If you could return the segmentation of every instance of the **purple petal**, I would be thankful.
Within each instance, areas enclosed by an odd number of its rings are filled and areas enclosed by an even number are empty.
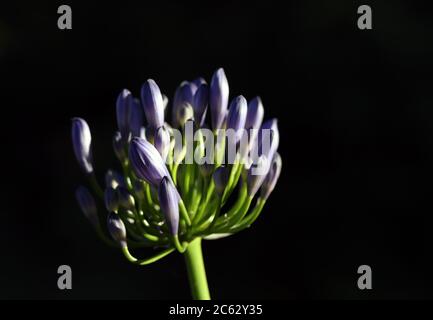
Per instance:
[[[137,177],[141,179],[146,181],[155,187],[157,187],[164,176],[168,176],[169,174],[166,166],[157,149],[150,143],[142,138],[134,137],[130,145],[129,154],[129,158],[131,162],[132,167]]]
[[[179,199],[178,194],[176,189],[168,177],[164,177],[161,181],[158,190],[158,196],[160,205],[165,217],[166,222],[170,231],[172,235],[177,235],[178,231],[179,221]]]
[[[210,111],[211,115],[212,127],[215,130],[221,128],[226,114],[229,96],[229,87],[227,79],[223,69],[221,67],[213,74],[210,86]]]
[[[72,140],[74,152],[77,160],[84,172],[89,174],[93,172],[92,156],[91,139],[91,135],[89,127],[86,121],[80,118],[72,118]]]
[[[209,88],[207,84],[202,84],[197,90],[194,96],[194,101],[193,105],[194,113],[194,117],[200,127],[202,127],[205,121],[207,111],[209,102]]]
[[[76,198],[82,211],[86,217],[95,227],[99,225],[99,220],[97,212],[97,208],[96,203],[93,197],[87,188],[83,186],[81,186],[77,188],[76,193]]]
[[[118,127],[122,137],[122,141],[129,141],[129,121],[133,100],[133,98],[129,90],[123,89],[121,93],[118,96],[116,103],[116,111],[117,121]]]
[[[245,124],[247,113],[247,103],[246,99],[242,96],[238,96],[231,102],[227,117],[227,129],[231,129],[235,131],[236,135],[236,142],[238,142],[242,135]]]
[[[143,107],[147,122],[151,127],[155,129],[163,125],[164,121],[164,110],[163,99],[159,88],[153,79],[148,79],[143,85],[141,89],[141,96]]]

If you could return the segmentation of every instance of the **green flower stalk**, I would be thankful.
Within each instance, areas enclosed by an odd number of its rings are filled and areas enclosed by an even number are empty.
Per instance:
[[[95,177],[90,130],[85,120],[74,117],[72,124],[72,139],[75,155],[93,190],[94,195],[84,187],[79,187],[76,194],[80,207],[104,242],[119,248],[127,260],[136,265],[146,265],[155,262],[176,251],[184,256],[193,299],[210,299],[202,249],[202,239],[211,240],[230,236],[251,226],[258,217],[276,184],[281,172],[281,158],[277,152],[279,141],[277,121],[273,119],[262,124],[264,111],[261,99],[257,96],[248,103],[242,95],[234,98],[228,111],[229,86],[223,69],[218,69],[213,76],[209,86],[202,77],[190,82],[184,81],[176,91],[171,111],[172,119],[170,124],[165,117],[168,100],[161,92],[155,81],[148,79],[140,90],[141,102],[127,89],[122,90],[116,101],[117,130],[113,138],[113,150],[119,162],[119,171],[108,170],[105,176],[105,185],[101,186]],[[144,247],[157,252],[144,259],[136,258],[131,250]],[[96,211],[96,197],[105,205],[107,212]]]

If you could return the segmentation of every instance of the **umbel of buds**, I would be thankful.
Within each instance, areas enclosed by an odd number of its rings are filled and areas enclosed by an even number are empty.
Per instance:
[[[118,168],[107,170],[104,184],[100,184],[95,174],[98,170],[93,161],[91,132],[87,122],[80,118],[72,118],[72,140],[75,156],[81,169],[89,180],[93,193],[81,185],[77,190],[76,195],[80,208],[104,241],[119,248],[128,261],[138,265],[145,265],[156,261],[175,251],[185,255],[193,299],[210,299],[202,253],[201,241],[227,237],[248,228],[256,221],[275,187],[281,172],[282,162],[278,152],[279,136],[277,119],[271,119],[263,122],[264,108],[260,97],[254,97],[248,102],[244,96],[238,96],[229,101],[229,87],[225,72],[221,67],[213,75],[209,84],[202,78],[182,82],[176,91],[171,105],[154,80],[150,79],[143,84],[138,97],[126,88],[113,98],[117,120],[117,127],[114,131],[112,142],[114,153],[119,162]],[[147,258],[137,260],[129,249],[143,246],[156,251]]]

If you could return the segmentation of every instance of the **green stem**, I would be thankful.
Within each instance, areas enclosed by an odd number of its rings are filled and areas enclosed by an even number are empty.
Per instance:
[[[184,254],[185,258],[188,275],[192,296],[194,300],[210,300],[210,296],[205,269],[202,252],[201,243],[202,238],[196,238],[189,244]]]
[[[131,255],[129,251],[127,246],[122,246],[122,251],[127,260],[135,264],[140,265],[147,265],[157,261],[174,251],[174,248],[169,248],[164,250],[149,258],[140,260]]]
[[[193,220],[193,224],[196,224],[201,218],[206,210],[210,199],[214,190],[215,186],[213,180],[210,180],[212,181],[208,184],[208,188],[205,197],[202,197],[202,202],[200,205],[200,207],[198,213],[194,216]]]
[[[184,200],[180,200],[179,205],[181,217],[186,221],[187,226],[191,226],[191,220],[188,214],[188,212],[183,201]]]

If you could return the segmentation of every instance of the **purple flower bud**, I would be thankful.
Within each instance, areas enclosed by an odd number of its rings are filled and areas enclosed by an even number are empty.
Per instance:
[[[140,133],[138,137],[139,137],[146,140],[146,129],[144,126],[140,128]]]
[[[247,192],[250,197],[254,197],[257,192],[261,186],[264,180],[269,169],[269,164],[267,159],[265,155],[261,155],[258,159],[258,161],[250,167],[247,173]]]
[[[149,126],[147,128],[146,126],[144,133],[144,137],[140,137],[143,138],[145,140],[150,142],[153,143],[154,141],[156,130],[158,128],[153,128]]]
[[[229,178],[229,173],[226,167],[221,166],[217,168],[213,174],[213,180],[215,185],[215,189],[218,194],[222,195],[227,185]]]
[[[154,145],[160,154],[164,162],[166,161],[170,148],[170,134],[169,132],[164,125],[157,129],[157,131],[154,138]]]
[[[163,99],[159,88],[153,79],[148,79],[143,85],[141,89],[141,98],[143,106],[146,119],[149,126],[155,129],[163,125],[164,121],[164,110]]]
[[[110,187],[109,187],[105,189],[104,196],[104,203],[107,210],[107,211],[112,212],[117,212],[119,207],[119,199],[118,194],[116,190]]]
[[[107,221],[107,225],[109,232],[113,239],[119,243],[123,248],[127,245],[126,230],[125,226],[123,222],[118,215],[112,212],[108,215]]]
[[[247,103],[246,99],[242,96],[238,96],[231,102],[227,117],[227,126],[226,124],[227,129],[233,129],[236,134],[236,142],[238,142],[242,136],[247,114]]]
[[[183,81],[178,87],[176,90],[174,97],[173,102],[174,105],[181,104],[185,102],[192,103],[194,95],[197,89],[196,85],[192,83],[187,81]]]
[[[228,113],[226,109],[226,111],[222,121],[221,128],[222,129],[226,129],[227,127],[227,121]]]
[[[77,188],[76,193],[76,198],[80,207],[82,211],[86,217],[92,224],[96,228],[99,224],[99,220],[97,212],[97,209],[95,201],[93,197],[87,188],[83,186],[81,186]]]
[[[273,159],[274,155],[278,148],[279,144],[279,132],[278,128],[277,119],[274,118],[263,123],[260,130],[258,135],[259,151],[259,155],[264,154],[267,159]],[[267,139],[271,139],[268,142]],[[266,130],[268,132],[266,135]]]
[[[255,97],[249,102],[248,106],[247,119],[246,117],[245,127],[247,130],[252,129],[259,129],[262,123],[264,115],[264,108],[261,100],[260,97]]]
[[[188,120],[192,120],[194,117],[194,112],[192,107],[190,103],[184,102],[186,103],[181,104],[177,110],[177,114],[176,121],[177,126],[182,127],[183,127]]]
[[[126,188],[122,187],[118,187],[116,190],[117,192],[120,206],[126,209],[130,210],[134,210],[135,208],[135,200],[134,198],[129,192]]]
[[[212,127],[215,130],[221,128],[225,116],[227,112],[227,108],[229,96],[229,88],[226,76],[223,69],[221,67],[213,74],[210,86],[210,98],[209,96],[210,104],[210,111],[211,115]]]
[[[80,166],[85,173],[89,174],[93,172],[93,166],[91,142],[91,135],[89,127],[85,120],[78,118],[72,118],[72,140],[74,152],[77,160]]]
[[[122,140],[126,142],[129,140],[129,136],[130,132],[129,125],[130,116],[133,100],[133,98],[130,91],[124,88],[118,96],[116,104],[116,111],[117,121],[118,127],[122,137]]]
[[[196,86],[190,82],[184,81],[180,85],[177,89],[174,96],[173,102],[172,117],[172,121],[175,128],[179,127],[183,124],[180,121],[182,111],[185,107],[185,103],[186,104],[192,105],[193,103],[194,92],[197,90]]]
[[[126,187],[125,179],[124,179],[123,175],[116,171],[112,170],[108,170],[105,176],[106,187],[115,189],[119,186]]]
[[[173,184],[168,177],[164,177],[161,181],[158,190],[158,195],[160,206],[165,216],[165,219],[171,234],[176,236],[178,232],[179,220],[179,200],[178,193],[176,189]]]
[[[155,187],[159,186],[160,182],[164,176],[170,176],[164,162],[156,148],[150,143],[142,138],[134,137],[131,142],[129,152],[129,156],[130,162],[135,173],[138,178],[146,181]]]
[[[282,161],[281,157],[278,152],[276,152],[270,168],[268,173],[262,185],[261,190],[261,198],[265,199],[266,200],[269,196],[275,187],[280,175],[282,167]]]
[[[205,121],[209,100],[209,89],[208,85],[204,83],[197,90],[194,96],[193,108],[194,110],[194,117],[200,127],[202,127]]]
[[[143,110],[138,99],[133,99],[131,106],[129,122],[129,126],[132,137],[136,136],[140,137],[142,128],[144,124],[144,119]]]
[[[124,148],[124,144],[122,140],[122,137],[120,132],[115,132],[114,136],[113,137],[113,147],[114,153],[115,153],[117,158],[122,162],[125,160],[126,156],[125,150]]]
[[[206,84],[206,82],[204,78],[200,77],[199,77],[195,79],[192,82],[195,86],[197,90],[201,85]]]
[[[162,94],[163,102],[163,106],[164,112],[165,114],[165,111],[168,105],[169,100],[168,97],[164,94]]]

